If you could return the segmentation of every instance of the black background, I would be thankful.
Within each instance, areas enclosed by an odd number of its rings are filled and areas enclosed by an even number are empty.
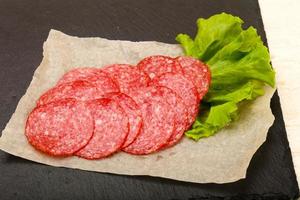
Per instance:
[[[85,37],[96,36],[112,39],[137,40],[155,40],[170,43],[176,43],[174,39],[177,34],[183,32],[194,35],[196,31],[195,21],[199,17],[206,17],[224,11],[241,17],[247,26],[251,25],[255,27],[266,43],[259,7],[257,1],[245,0],[241,1],[231,0],[216,1],[200,0],[95,0],[88,1],[68,0],[49,0],[45,1],[31,0],[0,0],[0,103],[0,127],[2,131],[14,111],[20,98],[25,92],[31,80],[34,71],[42,59],[42,46],[51,28],[62,31],[67,34]],[[13,199],[31,200],[38,199],[168,199],[275,199],[285,199],[296,198],[299,194],[280,106],[279,99],[276,92],[272,100],[271,106],[276,119],[268,134],[267,140],[256,153],[247,171],[247,178],[234,183],[226,184],[194,184],[165,179],[142,176],[124,176],[52,167],[39,164],[15,157],[0,151],[0,200]]]

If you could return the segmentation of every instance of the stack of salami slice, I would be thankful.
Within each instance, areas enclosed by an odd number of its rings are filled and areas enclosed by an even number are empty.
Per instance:
[[[56,86],[47,91],[40,97],[34,110],[29,114],[26,125],[25,134],[28,140],[36,149],[53,156],[68,156],[75,155],[87,159],[97,159],[106,157],[121,150],[130,154],[141,155],[149,154],[170,147],[179,142],[185,132],[195,120],[198,113],[201,100],[208,90],[210,82],[210,73],[208,67],[198,60],[188,57],[179,57],[173,58],[165,56],[152,56],[144,59],[135,66],[123,64],[116,64],[99,68],[88,67],[75,69],[68,72],[59,80]]]

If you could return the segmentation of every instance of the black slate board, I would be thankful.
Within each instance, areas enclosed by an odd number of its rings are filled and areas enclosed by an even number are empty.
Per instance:
[[[246,0],[242,1],[230,0],[217,1],[197,0],[106,0],[97,1],[93,0],[82,1],[76,0],[49,0],[45,1],[33,0],[29,1],[11,0],[0,0],[0,99],[0,129],[3,130],[15,108],[20,98],[25,92],[31,80],[34,71],[42,59],[42,46],[51,28],[63,31],[68,34],[84,37],[97,36],[111,39],[140,40],[155,40],[170,43],[176,43],[174,39],[177,33],[183,32],[194,35],[196,30],[195,22],[198,17],[208,17],[213,14],[224,11],[239,16],[244,19],[246,26],[252,25],[257,28],[264,41],[266,40],[259,8],[257,1]],[[247,178],[234,183],[226,184],[195,184],[159,178],[140,176],[124,176],[91,172],[46,166],[15,157],[0,151],[0,200],[16,199],[29,200],[40,199],[180,199],[188,199],[192,200],[203,199],[289,199],[299,197],[299,192],[287,139],[278,96],[277,92],[272,99],[271,107],[276,119],[268,134],[267,140],[257,152],[252,160],[247,173]]]

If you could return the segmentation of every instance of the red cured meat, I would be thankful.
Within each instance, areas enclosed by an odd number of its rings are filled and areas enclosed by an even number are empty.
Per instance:
[[[93,84],[89,82],[85,81],[79,81],[81,80],[72,82],[69,83],[61,84],[49,90],[41,96],[37,103],[38,106],[46,104],[55,101],[63,99],[73,98],[74,99],[84,101],[91,100],[103,97],[105,95],[106,95],[105,91],[100,90]]]
[[[98,68],[89,67],[85,67],[83,68],[77,68],[72,70],[68,72],[59,80],[57,85],[68,83],[80,80],[89,82],[94,84],[100,90],[104,92],[102,93],[119,92],[119,87],[115,80],[107,73],[102,70]]]
[[[166,56],[152,56],[144,58],[142,61],[140,61],[137,66],[140,70],[141,70],[145,72],[151,79],[153,79],[158,76],[162,75],[162,74],[170,72],[183,74],[183,70],[181,66],[177,60],[173,58]]]
[[[113,64],[115,65],[110,65],[103,68],[101,68],[111,76],[118,82],[120,89],[121,92],[126,94],[130,92],[131,90],[135,90],[141,87],[145,87],[149,85],[150,79],[146,73],[138,69],[137,67],[125,64]]]
[[[199,108],[199,101],[197,91],[193,83],[183,76],[185,75],[180,74],[170,73],[166,73],[157,78],[150,84],[164,86],[169,88],[172,90],[182,98],[185,105],[186,105],[188,116],[187,115],[188,121],[186,129],[187,128],[191,127],[190,126],[195,120],[197,116]]]
[[[139,135],[132,144],[122,150],[126,151],[125,152],[138,155],[147,154],[154,152],[158,150],[166,144],[167,144],[169,139],[172,135],[174,131],[174,111],[171,105],[167,103],[166,98],[164,95],[165,91],[164,87],[151,86],[149,87],[141,88],[133,92],[129,95],[135,100],[140,107],[142,115],[143,121],[143,125]]]
[[[143,89],[140,91],[136,91],[130,94],[135,98],[141,103],[147,102],[148,99],[151,94],[151,98],[159,98],[156,100],[160,100],[162,98],[171,106],[172,110],[169,111],[172,112],[172,117],[174,120],[174,129],[173,133],[165,145],[162,146],[167,147],[168,147],[173,145],[179,141],[183,135],[185,130],[188,125],[188,118],[187,107],[184,102],[182,98],[172,90],[166,87],[157,86],[153,85],[153,86],[146,88],[148,89]],[[146,92],[144,95],[142,93]]]
[[[35,108],[28,117],[25,130],[25,134],[29,142],[37,149],[53,156],[66,156],[71,155],[86,145],[92,136],[94,127],[94,121],[91,114],[83,102],[78,102],[68,99],[70,100],[59,101]]]
[[[94,135],[86,146],[74,154],[80,157],[87,159],[97,159],[106,157],[110,155],[119,150],[125,141],[128,134],[129,128],[128,119],[122,108],[118,104],[118,103],[110,99],[103,98],[92,101],[88,103],[88,107],[92,113],[95,123]]]
[[[166,144],[162,146],[164,147],[169,147],[173,145],[179,141],[182,137],[187,126],[188,122],[188,115],[186,106],[182,98],[178,95],[172,90],[166,87],[156,86],[159,87],[158,94],[163,97],[168,104],[172,107],[171,111],[174,119],[174,129],[173,133]]]
[[[111,93],[108,97],[116,101],[122,108],[128,117],[129,123],[129,132],[127,137],[126,140],[122,146],[122,148],[124,148],[131,144],[135,139],[138,135],[142,126],[142,117],[139,106],[136,103],[132,98],[127,95],[123,93]]]
[[[178,142],[182,137],[188,125],[188,117],[187,108],[182,98],[178,95],[172,90],[166,87],[163,87],[164,92],[164,96],[169,104],[171,105],[173,109],[172,111],[174,114],[174,131],[170,138],[165,146],[165,147],[169,147],[172,146]]]
[[[185,56],[181,56],[176,58],[181,65],[183,69],[184,75],[187,79],[192,81],[196,87],[198,94],[199,99],[202,99],[208,91],[211,79],[211,74],[209,69],[208,66],[203,63],[199,60],[191,57]]]

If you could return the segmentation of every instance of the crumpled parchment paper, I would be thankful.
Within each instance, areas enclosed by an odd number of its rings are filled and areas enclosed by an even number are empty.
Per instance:
[[[31,83],[26,92],[19,102],[17,108],[3,131],[0,140],[0,149],[6,152],[22,158],[53,166],[73,168],[92,171],[131,175],[145,175],[169,178],[184,181],[202,183],[212,182],[217,183],[223,183],[232,182],[245,177],[247,168],[254,153],[265,140],[269,128],[274,120],[270,107],[270,100],[274,92],[272,88],[266,88],[266,94],[250,104],[244,105],[240,119],[229,127],[224,129],[214,136],[196,142],[184,137],[180,143],[173,147],[160,152],[145,156],[135,156],[120,152],[108,158],[92,161],[76,157],[58,158],[46,155],[36,150],[28,143],[24,134],[24,129],[27,116],[34,107],[36,101],[43,92],[56,84],[57,80],[66,72],[75,67],[90,66],[101,67],[108,64],[123,63],[135,64],[144,57],[157,54],[173,56],[184,55],[180,45],[167,44],[158,42],[136,42],[113,40],[98,38],[84,38],[72,37],[55,30],[51,30],[47,40],[44,44],[43,60],[35,72]]]

